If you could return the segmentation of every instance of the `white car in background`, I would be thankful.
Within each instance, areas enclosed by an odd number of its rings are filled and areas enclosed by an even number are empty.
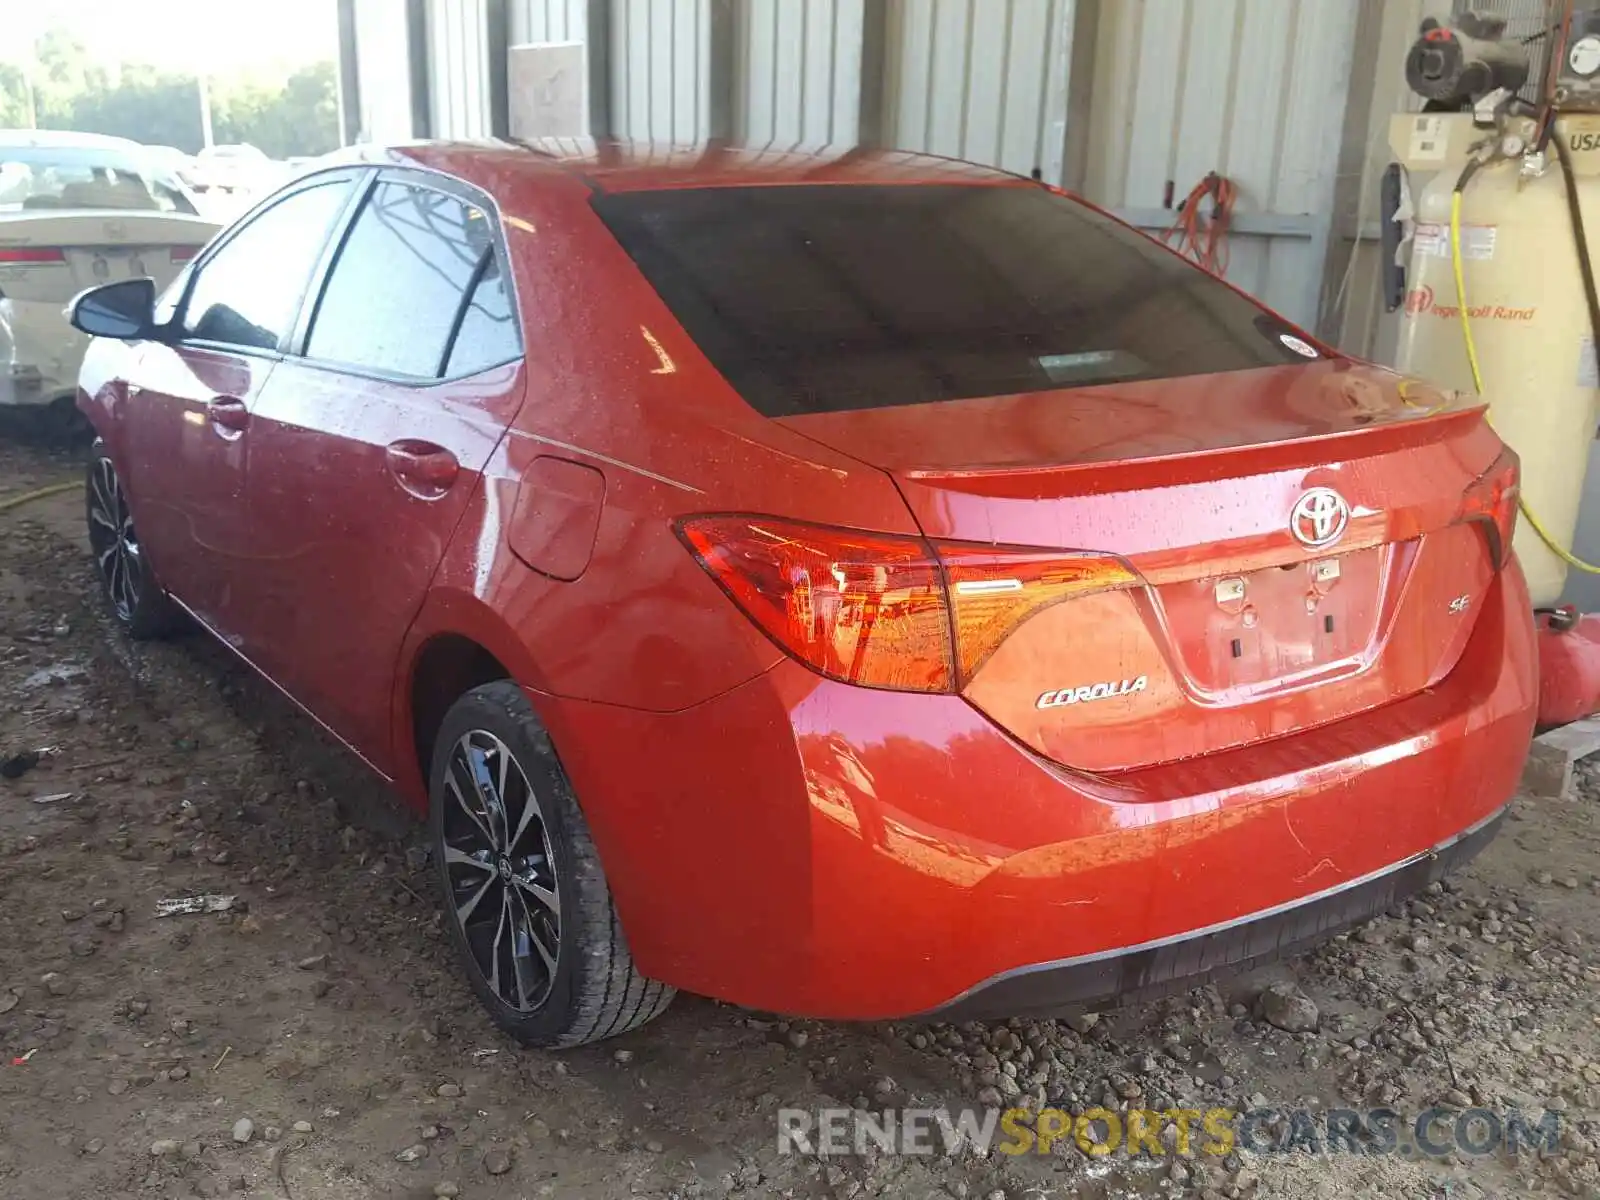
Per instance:
[[[164,289],[220,227],[217,222],[201,217],[181,181],[154,161],[145,147],[125,139],[60,131],[0,130],[0,409],[22,407],[44,411],[63,431],[78,427],[75,397],[77,374],[89,339],[69,326],[62,309],[80,290],[110,281],[148,276]]]
[[[194,156],[193,166],[186,174],[196,192],[223,191],[251,196],[275,188],[286,176],[284,165],[270,158],[257,147],[247,144],[220,144],[204,147]]]
[[[196,168],[194,155],[172,146],[156,144],[145,144],[141,147],[161,173],[175,177],[187,188],[192,189],[191,176]]]

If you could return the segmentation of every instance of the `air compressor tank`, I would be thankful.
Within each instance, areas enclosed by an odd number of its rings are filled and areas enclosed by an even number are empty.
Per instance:
[[[1492,425],[1522,459],[1522,498],[1554,540],[1570,550],[1578,519],[1584,478],[1600,412],[1600,379],[1596,378],[1594,345],[1561,168],[1551,147],[1549,167],[1540,175],[1524,174],[1521,157],[1497,160],[1476,171],[1462,197],[1460,246],[1468,310]],[[1475,127],[1471,114],[1417,114],[1393,118],[1390,146],[1408,173],[1417,224],[1407,266],[1396,363],[1399,371],[1471,394],[1474,386],[1457,305],[1450,235],[1452,194],[1473,146],[1496,132]],[[1600,253],[1600,115],[1561,117],[1555,133],[1570,149],[1592,251]],[[1554,606],[1564,589],[1568,567],[1524,519],[1519,520],[1514,543],[1536,607]]]

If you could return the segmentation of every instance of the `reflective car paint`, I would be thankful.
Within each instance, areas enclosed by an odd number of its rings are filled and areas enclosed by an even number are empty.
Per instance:
[[[206,347],[151,343],[132,348],[136,363],[119,394],[136,409],[136,419],[117,420],[115,443],[142,542],[157,572],[202,620],[230,643],[239,635],[238,588],[243,560],[252,552],[246,535],[244,499],[248,449],[241,432],[219,421],[224,409],[245,413],[277,366],[276,359]],[[126,406],[107,414],[115,419],[129,416]],[[94,341],[90,351],[97,358],[105,343]]]
[[[393,692],[400,646],[461,518],[470,508],[480,474],[523,399],[521,366],[505,366],[450,384],[419,386],[369,379],[288,358],[279,366],[250,409],[250,475],[242,508],[243,540],[250,552],[234,559],[240,651],[372,762],[387,764],[391,751],[388,705],[372,702]],[[416,456],[431,453],[455,465],[448,485],[418,475]]]
[[[607,797],[590,811],[642,971],[757,1008],[834,1017],[886,1017],[926,1011],[1007,970],[1137,945],[1225,922],[1345,884],[1429,848],[1498,810],[1516,785],[1532,726],[1534,644],[1520,572],[1499,575],[1462,661],[1441,688],[1295,738],[1105,779],[1057,768],[1029,753],[959,698],[874,692],[820,679],[791,662],[689,713],[645,714],[534,694],[580,793]],[[651,785],[638,787],[639,763],[647,763]]]
[[[598,844],[633,954],[647,975],[742,1003],[821,1016],[876,1017],[926,1011],[1001,972],[1177,935],[1333,888],[1436,844],[1496,809],[1512,791],[1534,718],[1533,631],[1516,562],[1480,583],[1453,669],[1416,695],[1267,742],[1102,776],[1070,769],[1026,747],[963,696],[880,692],[822,679],[790,659],[735,608],[671,533],[676,517],[712,511],[774,513],[819,524],[1061,546],[1065,513],[1159,576],[1213,554],[1217,572],[1247,569],[1287,535],[1287,514],[1250,491],[1267,478],[1276,499],[1350,469],[1335,422],[1370,452],[1454,456],[1434,504],[1459,502],[1450,489],[1499,453],[1480,413],[1403,400],[1392,374],[1340,360],[1241,380],[1174,380],[1151,386],[1153,408],[1099,422],[1083,394],[1049,393],[1021,399],[1008,418],[916,426],[919,410],[898,410],[912,436],[835,428],[762,418],[733,394],[587,206],[591,187],[690,186],[724,181],[969,179],[976,185],[1027,186],[985,169],[860,154],[841,164],[718,153],[676,162],[604,148],[576,168],[510,148],[422,146],[389,152],[388,161],[449,172],[496,197],[523,316],[526,364],[497,392],[480,378],[437,386],[439,406],[405,404],[380,380],[342,401],[305,379],[277,398],[262,390],[251,416],[300,424],[304,435],[250,461],[253,508],[228,518],[274,549],[249,565],[259,622],[268,596],[294,604],[293,629],[240,628],[235,639],[267,673],[356,748],[420,810],[428,801],[410,680],[430,649],[455,638],[483,647],[522,685],[551,734]],[[587,560],[574,579],[530,566],[511,549],[522,490],[552,455],[602,474],[605,486]],[[116,455],[126,455],[148,410],[123,391],[153,347],[95,344],[84,366],[81,402]],[[462,449],[475,468],[453,484],[437,525],[405,518],[426,501],[391,486],[370,452],[399,436]],[[1419,535],[1403,514],[1423,473],[1372,477],[1341,550]],[[255,450],[196,423],[180,468],[186,474]],[[1061,502],[1062,474],[1096,450],[1062,437],[1089,428],[1102,447],[1098,483]],[[1169,391],[1202,388],[1214,401],[1185,423],[1149,418]],[[130,483],[136,521],[187,489],[182,477],[153,484]],[[1189,490],[1223,444],[1234,451],[1198,505]],[[361,601],[393,578],[406,582],[371,621]],[[1324,386],[1354,398],[1350,417],[1328,416]],[[320,542],[319,570],[303,570],[295,553]],[[1045,421],[1050,402],[1084,414],[1078,421]],[[1362,420],[1361,405],[1392,410],[1393,421]],[[337,434],[357,457],[325,448]]]

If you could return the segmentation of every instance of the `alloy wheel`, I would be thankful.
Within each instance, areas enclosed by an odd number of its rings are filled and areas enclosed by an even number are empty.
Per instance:
[[[89,518],[91,547],[117,616],[124,623],[132,621],[139,604],[143,578],[141,550],[128,505],[115,470],[109,458],[101,458],[90,475]]]
[[[477,968],[495,996],[510,1009],[524,1013],[537,1009],[549,995],[555,979],[560,950],[561,918],[558,882],[546,820],[528,778],[505,743],[489,732],[474,729],[461,737],[452,748],[445,777],[442,851],[453,916],[463,934]]]

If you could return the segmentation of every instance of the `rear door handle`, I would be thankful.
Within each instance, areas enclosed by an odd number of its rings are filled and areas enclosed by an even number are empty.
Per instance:
[[[386,462],[389,470],[408,491],[425,498],[435,498],[444,494],[454,483],[459,474],[460,466],[456,456],[448,450],[430,442],[412,439],[404,439],[390,444],[386,448]]]
[[[242,433],[249,424],[249,411],[243,400],[229,396],[217,396],[208,404],[207,413],[212,424],[226,437],[230,433],[236,435]]]

